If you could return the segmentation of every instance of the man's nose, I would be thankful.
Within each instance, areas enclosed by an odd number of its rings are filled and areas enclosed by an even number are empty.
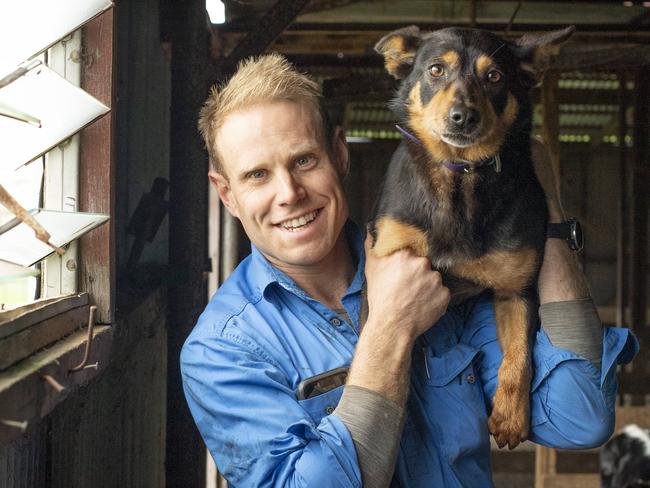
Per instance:
[[[277,191],[277,194],[280,200],[280,204],[291,205],[297,203],[306,195],[305,188],[298,178],[289,173],[280,177],[279,180],[279,187]]]

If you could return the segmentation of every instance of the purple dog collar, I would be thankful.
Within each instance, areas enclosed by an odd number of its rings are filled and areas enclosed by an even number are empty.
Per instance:
[[[497,173],[501,172],[501,161],[500,156],[501,155],[497,154],[489,159],[481,162],[477,164],[473,165],[468,162],[464,163],[458,163],[445,160],[441,162],[445,167],[454,172],[462,172],[469,173],[479,169],[494,165],[495,172]]]
[[[495,172],[501,172],[501,161],[499,153],[491,158],[474,165],[472,165],[470,161],[462,162],[455,162],[447,160],[442,161],[442,164],[448,169],[454,172],[461,172],[468,173],[480,168],[483,168],[488,166],[495,165]],[[411,133],[396,123],[395,127],[405,138],[418,145],[422,146],[421,141]]]
[[[421,146],[422,146],[422,144],[420,140],[408,131],[399,125],[395,123],[395,128],[405,137],[411,141]]]
[[[454,172],[466,172],[466,173],[471,171],[471,167],[469,164],[463,163],[457,163],[447,160],[443,160],[442,163],[446,168]]]

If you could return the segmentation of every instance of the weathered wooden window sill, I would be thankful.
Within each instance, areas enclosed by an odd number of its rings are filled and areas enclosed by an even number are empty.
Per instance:
[[[41,300],[11,310],[0,312],[0,372],[8,368],[87,324],[89,320],[89,298],[87,293],[82,293]]]

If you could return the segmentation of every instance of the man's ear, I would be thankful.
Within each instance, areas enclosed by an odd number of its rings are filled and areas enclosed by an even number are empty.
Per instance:
[[[232,194],[230,183],[225,176],[211,169],[208,173],[208,177],[210,181],[215,187],[220,199],[228,211],[233,217],[238,218],[237,204]]]
[[[342,179],[348,174],[350,162],[349,153],[344,129],[338,125],[335,129],[332,144],[332,153],[333,163],[335,166],[337,171]]]
[[[550,66],[552,58],[558,54],[561,46],[569,39],[575,30],[575,26],[570,26],[564,29],[549,32],[544,34],[524,35],[516,41],[515,50],[515,54],[520,58],[519,70],[525,83],[529,86],[534,86],[540,83],[546,70]]]
[[[418,27],[413,25],[391,32],[380,39],[374,47],[375,51],[384,57],[386,71],[397,79],[401,79],[406,77],[411,70],[417,50],[421,41],[420,33]]]

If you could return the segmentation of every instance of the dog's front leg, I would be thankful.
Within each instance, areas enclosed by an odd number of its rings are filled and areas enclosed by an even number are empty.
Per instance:
[[[499,447],[507,445],[512,449],[528,437],[530,412],[530,387],[532,375],[531,338],[534,325],[531,312],[532,300],[521,295],[496,291],[494,296],[497,331],[497,335],[503,354],[503,360],[498,372],[498,386],[494,398],[492,412],[488,422],[488,427]]]

